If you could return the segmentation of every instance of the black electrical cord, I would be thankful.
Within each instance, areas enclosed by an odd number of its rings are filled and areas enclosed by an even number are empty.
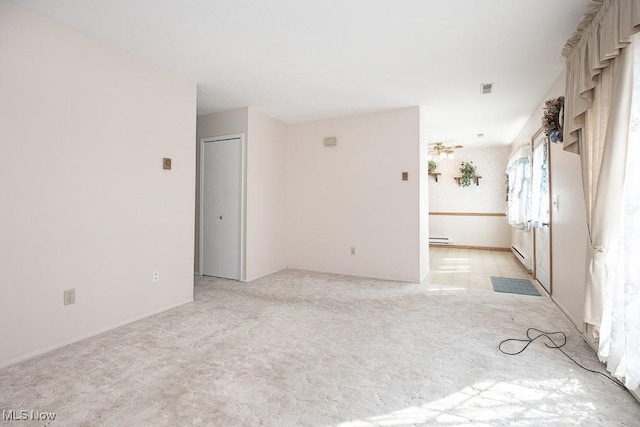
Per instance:
[[[561,352],[575,364],[586,371],[600,375],[622,388],[626,390],[626,387],[619,381],[602,372],[586,368],[575,360],[561,348],[566,345],[567,338],[565,333],[559,331],[555,332],[547,332],[534,328],[528,328],[526,333],[527,339],[518,339],[512,338],[503,340],[499,343],[498,348],[503,354],[510,355],[516,355],[521,353],[532,343],[541,338],[545,338],[551,342],[551,344],[545,342],[544,344],[549,348],[557,349]],[[503,350],[502,345],[508,342],[521,342],[526,343],[522,349],[514,353]],[[532,336],[532,331],[538,332],[536,336]],[[558,342],[553,339],[553,336],[557,336]]]

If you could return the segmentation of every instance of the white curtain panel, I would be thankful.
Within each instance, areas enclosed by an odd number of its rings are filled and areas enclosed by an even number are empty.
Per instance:
[[[529,227],[531,196],[531,150],[527,147],[523,147],[517,151],[509,158],[506,173],[508,176],[508,197],[507,220],[510,226],[516,229],[529,231]]]
[[[625,385],[632,390],[640,387],[640,262],[640,187],[640,35],[636,34],[633,45],[634,69],[631,116],[628,126],[628,139],[623,196],[623,206],[618,231],[617,255],[613,261],[613,284],[604,290],[602,317],[600,332],[599,355],[614,375],[625,379]]]
[[[640,371],[638,365],[640,354],[638,310],[638,284],[633,264],[638,260],[638,254],[626,252],[637,249],[638,232],[633,202],[638,194],[638,186],[631,187],[633,166],[629,164],[628,147],[638,143],[631,115],[633,108],[638,109],[638,104],[632,105],[634,90],[634,53],[637,43],[636,33],[640,30],[640,0],[593,0],[588,7],[588,11],[575,34],[568,41],[562,53],[567,57],[567,87],[565,111],[564,150],[581,154],[590,246],[588,253],[585,307],[585,321],[595,326],[600,332],[599,355],[613,374],[625,380],[627,387],[634,390],[639,384]]]
[[[613,284],[613,264],[616,260],[620,218],[622,210],[627,150],[633,75],[632,51],[626,48],[614,62],[600,75],[605,77],[594,93],[592,107],[587,114],[586,126],[583,131],[584,135],[580,143],[582,159],[590,159],[593,163],[583,162],[583,183],[585,187],[590,244],[588,251],[587,289],[585,307],[585,322],[598,326],[601,322],[602,310],[607,289]],[[611,84],[610,91],[604,84]]]

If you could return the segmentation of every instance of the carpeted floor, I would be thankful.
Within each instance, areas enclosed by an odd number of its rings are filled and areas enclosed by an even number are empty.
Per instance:
[[[565,350],[590,368],[602,367],[572,325],[548,298],[391,282],[293,270],[286,270],[246,284],[211,278],[197,278],[194,302],[0,370],[0,410],[56,411],[56,420],[49,425],[73,426],[94,425],[149,426],[208,425],[225,426],[403,426],[407,425],[486,426],[502,425],[533,426],[601,425],[635,426],[640,418],[640,405],[627,393],[601,377],[582,371],[557,351],[536,342],[520,356],[505,356],[496,349],[499,342],[508,337],[523,337],[528,326],[550,331],[562,330],[569,336]],[[26,422],[3,422],[9,425],[31,425]]]

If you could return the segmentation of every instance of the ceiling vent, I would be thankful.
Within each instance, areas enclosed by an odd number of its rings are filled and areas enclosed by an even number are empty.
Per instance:
[[[481,94],[489,94],[493,91],[492,90],[493,83],[483,83],[485,84],[481,84]]]

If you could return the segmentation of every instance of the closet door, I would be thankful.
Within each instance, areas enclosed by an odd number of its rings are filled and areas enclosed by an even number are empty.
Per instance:
[[[202,274],[237,280],[240,279],[241,258],[242,196],[242,142],[240,138],[223,139],[203,143],[201,155],[202,173],[202,252]]]

